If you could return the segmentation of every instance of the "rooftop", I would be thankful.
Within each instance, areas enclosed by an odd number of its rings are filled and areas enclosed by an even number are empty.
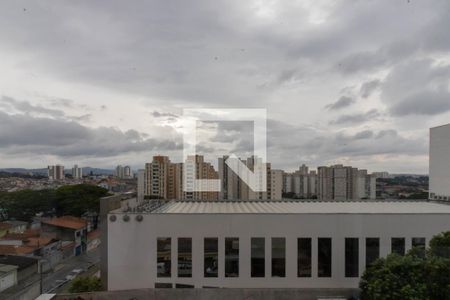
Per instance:
[[[424,201],[327,201],[309,200],[311,201],[172,201],[149,210],[142,208],[143,212],[155,214],[256,214],[450,214],[450,205]]]
[[[39,259],[29,257],[12,255],[1,255],[0,258],[0,264],[3,264],[17,266],[19,270],[26,268],[32,265],[37,264],[38,260]]]
[[[42,220],[42,223],[55,226],[60,227],[78,230],[83,228],[87,226],[87,221],[80,218],[75,217],[71,216],[65,216],[46,220]]]

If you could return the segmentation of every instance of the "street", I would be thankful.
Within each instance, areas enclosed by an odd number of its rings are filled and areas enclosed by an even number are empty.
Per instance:
[[[81,269],[86,270],[92,266],[99,263],[100,259],[100,253],[99,248],[96,248],[82,255],[70,258],[61,262],[54,270],[47,274],[44,274],[43,281],[43,293],[53,292],[57,289],[62,285],[66,284],[66,277],[72,270],[77,269]]]

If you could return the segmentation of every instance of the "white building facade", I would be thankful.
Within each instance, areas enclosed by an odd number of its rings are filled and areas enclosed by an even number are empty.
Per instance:
[[[134,214],[115,211],[109,213],[107,221],[108,239],[108,290],[116,290],[161,287],[175,287],[262,288],[356,288],[367,264],[392,252],[403,254],[414,246],[424,249],[434,235],[450,229],[450,205],[425,202],[363,202],[259,201],[221,201],[215,202],[173,201],[146,213]]]
[[[450,201],[450,124],[429,129],[430,133],[429,176],[429,198],[431,199],[445,201]]]

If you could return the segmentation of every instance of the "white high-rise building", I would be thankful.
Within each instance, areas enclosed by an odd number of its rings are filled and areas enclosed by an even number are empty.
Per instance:
[[[132,178],[132,171],[130,166],[125,166],[124,169],[124,177],[122,177],[128,179]]]
[[[450,201],[450,124],[441,126],[430,129],[430,145],[429,168],[429,198],[435,200]]]
[[[82,179],[83,174],[82,173],[82,168],[81,168],[77,166],[79,165],[75,164],[72,169],[72,178],[75,179]]]
[[[65,179],[64,172],[64,166],[58,165],[54,165],[52,166],[48,166],[48,176],[49,180],[63,180]]]

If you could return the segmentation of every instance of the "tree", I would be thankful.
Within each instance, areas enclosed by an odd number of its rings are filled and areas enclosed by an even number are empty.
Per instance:
[[[101,280],[98,278],[94,276],[86,276],[84,277],[77,277],[73,280],[69,290],[70,293],[82,293],[100,291],[102,290]]]
[[[57,206],[56,208],[59,215],[60,214],[71,215],[79,217],[87,211],[92,211],[99,212],[100,202],[100,198],[109,195],[107,190],[97,186],[84,184],[80,184],[78,185],[71,185],[63,186],[57,189],[55,194]]]
[[[423,250],[415,247],[404,256],[400,256],[396,254],[392,254],[385,258],[379,259],[367,268],[360,282],[361,294],[361,300],[376,300],[380,299],[387,300],[395,299],[410,300],[435,300],[450,299],[450,259],[449,255],[450,245],[450,231],[436,236],[430,242],[430,247],[425,256]]]

